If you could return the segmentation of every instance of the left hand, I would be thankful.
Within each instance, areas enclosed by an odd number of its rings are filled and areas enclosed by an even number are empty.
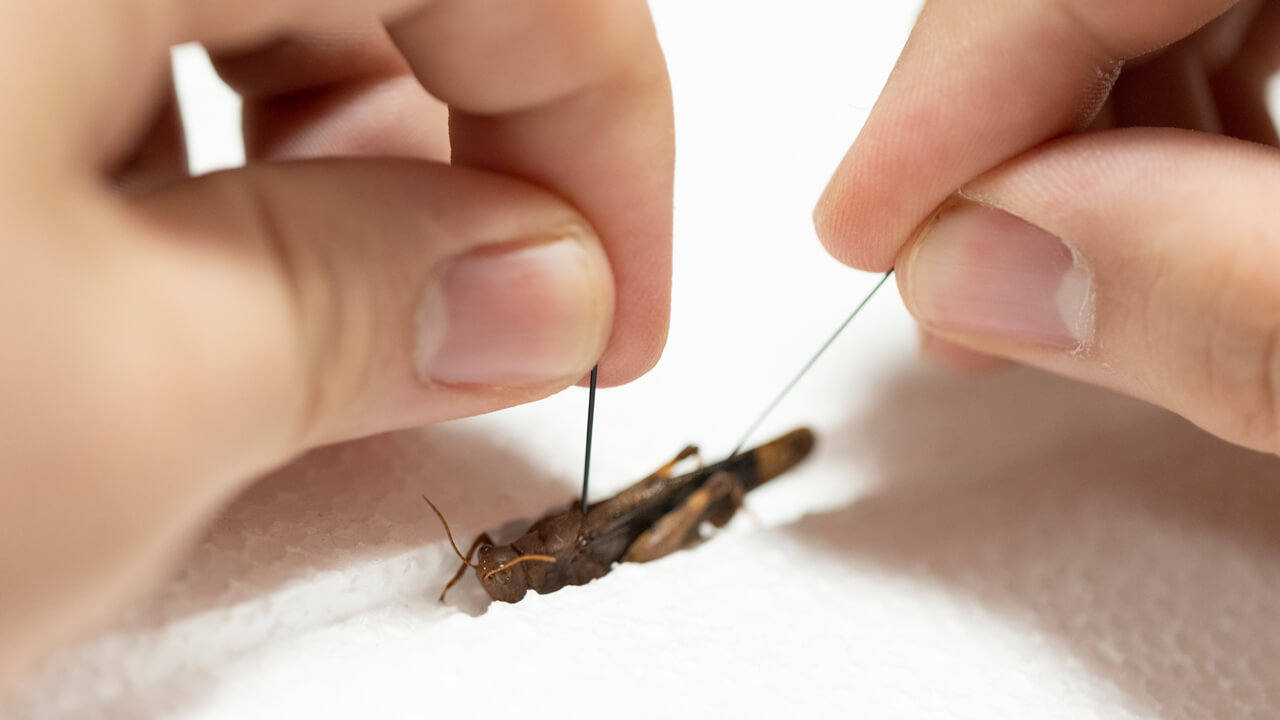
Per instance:
[[[673,140],[670,88],[648,9],[641,0],[251,0],[114,0],[105,3],[44,0],[0,5],[0,287],[0,638],[0,685],[47,648],[110,614],[152,581],[217,506],[255,477],[319,443],[480,413],[543,397],[579,381],[602,355],[602,383],[626,383],[654,365],[665,343],[670,287]],[[167,75],[170,45],[195,40],[211,48],[218,71],[246,98],[247,167],[187,179]]]

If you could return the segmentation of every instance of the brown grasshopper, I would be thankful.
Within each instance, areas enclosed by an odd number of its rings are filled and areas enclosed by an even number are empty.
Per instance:
[[[812,431],[801,428],[754,448],[689,473],[673,476],[674,467],[682,460],[699,454],[696,446],[688,446],[657,471],[612,497],[590,505],[584,514],[577,501],[567,509],[551,512],[531,525],[521,537],[507,545],[496,545],[487,533],[478,536],[465,556],[460,552],[439,509],[424,496],[444,525],[452,547],[464,563],[440,595],[440,600],[471,566],[484,588],[494,600],[516,603],[531,589],[544,595],[568,585],[582,585],[609,572],[615,562],[648,562],[699,541],[702,523],[724,527],[741,505],[745,494],[796,465],[811,451],[814,441]],[[476,563],[470,560],[478,552]]]

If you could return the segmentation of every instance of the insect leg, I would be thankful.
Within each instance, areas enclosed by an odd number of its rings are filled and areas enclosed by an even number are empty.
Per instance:
[[[700,455],[699,448],[695,445],[689,445],[680,451],[673,459],[662,466],[649,477],[671,477],[675,467],[682,461],[690,457],[696,457],[699,469],[702,467],[703,463]]]
[[[737,477],[731,476],[732,482],[727,483],[727,491],[714,499],[703,514],[702,520],[709,523],[718,528],[724,527],[743,506],[745,497],[745,490],[741,481]]]
[[[709,478],[705,484],[691,495],[679,506],[663,516],[635,540],[622,559],[631,562],[647,562],[667,555],[690,544],[699,538],[699,528],[703,522],[710,522],[719,527],[727,523],[741,503],[744,492],[741,480],[729,472],[717,472]]]
[[[444,589],[439,597],[440,603],[444,601],[446,593],[461,579],[468,568],[473,567],[471,563],[472,556],[481,545],[494,545],[493,541],[487,533],[483,533],[474,540],[457,572]]]

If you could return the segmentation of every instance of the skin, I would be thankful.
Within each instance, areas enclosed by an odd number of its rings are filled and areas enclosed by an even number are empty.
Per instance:
[[[1091,0],[929,0],[867,124],[837,169],[814,213],[818,235],[835,257],[855,267],[882,271],[895,265],[904,299],[926,333],[925,353],[966,370],[987,370],[1012,360],[1135,395],[1175,411],[1227,440],[1269,453],[1280,451],[1280,279],[1280,153],[1264,97],[1265,83],[1280,64],[1280,2],[1215,0],[1106,2]],[[942,207],[997,208],[1063,241],[1091,281],[1092,321],[1083,343],[1054,343],[957,324],[945,304],[984,283],[977,273],[953,272],[944,285],[916,249],[929,242],[934,250],[959,236],[936,234],[931,218]]]
[[[486,412],[547,396],[578,381],[601,358],[602,385],[625,383],[653,366],[665,342],[669,302],[673,143],[670,92],[665,66],[644,2],[441,0],[214,1],[123,0],[109,3],[6,3],[0,10],[0,94],[7,98],[0,122],[0,324],[6,343],[0,358],[0,528],[0,638],[0,685],[14,682],[47,650],[88,630],[144,591],[217,507],[256,477],[314,446],[361,435]],[[246,97],[247,168],[188,179],[166,68],[170,44],[205,42],[223,76]],[[489,351],[513,339],[536,349],[527,365],[512,364],[513,353]],[[486,327],[485,318],[509,316],[511,327]]]
[[[186,0],[53,1],[0,5],[0,92],[8,101],[0,120],[0,324],[6,343],[0,358],[0,578],[0,684],[12,682],[52,647],[84,632],[145,590],[211,512],[253,478],[320,443],[488,411],[546,396],[580,379],[601,355],[605,385],[627,382],[654,364],[664,343],[669,302],[672,150],[670,90],[645,7],[635,0],[533,0],[495,10],[496,0]],[[1280,307],[1276,134],[1263,106],[1263,84],[1276,66],[1277,3],[1268,1],[930,0],[867,125],[840,166],[814,214],[820,238],[837,259],[863,269],[897,268],[905,299],[927,332],[931,355],[976,369],[1014,360],[1135,394],[1173,409],[1230,440],[1273,453],[1280,449]],[[935,209],[956,195],[1008,212],[1073,244],[1089,267],[1097,304],[1093,342],[1076,351],[947,327],[928,313],[912,250]],[[414,331],[427,295],[460,259],[538,247],[558,239],[574,250],[583,271],[574,286],[530,282],[528,307],[573,306],[591,311],[563,318],[572,356],[526,368],[490,368],[503,382],[444,382],[430,373],[443,341]],[[168,45],[195,40],[212,48],[219,71],[246,97],[247,168],[196,180],[186,179],[164,67]],[[1128,125],[1181,127],[1188,131],[1122,128]]]

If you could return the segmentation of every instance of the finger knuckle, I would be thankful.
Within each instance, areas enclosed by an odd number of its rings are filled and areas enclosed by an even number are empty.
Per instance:
[[[1275,327],[1271,330],[1269,338],[1265,343],[1265,349],[1260,370],[1261,379],[1259,419],[1256,432],[1262,442],[1261,446],[1273,451],[1280,452],[1280,327]]]
[[[1253,448],[1270,452],[1280,451],[1280,287],[1259,270],[1267,264],[1239,262],[1236,270],[1229,275],[1222,294],[1225,300],[1219,308],[1206,353],[1207,378],[1211,401],[1224,416],[1229,438]]]
[[[286,294],[293,317],[295,365],[303,399],[298,417],[298,445],[307,446],[324,433],[324,424],[354,392],[353,386],[361,383],[375,344],[370,322],[377,315],[367,311],[367,290],[378,287],[376,282],[353,282],[353,278],[373,276],[360,237],[342,237],[341,229],[326,225],[322,208],[299,208],[293,195],[278,192],[279,184],[268,179],[243,184],[247,205],[260,245]]]
[[[665,82],[665,72],[645,2],[597,2],[592,0],[559,1],[552,3],[527,3],[518,7],[504,6],[503,22],[476,21],[485,10],[485,3],[462,3],[427,7],[415,32],[411,54],[420,61],[415,63],[419,76],[432,93],[460,111],[477,115],[492,115],[530,110],[600,86],[626,83],[637,70],[650,79],[656,72]],[[476,68],[487,70],[477,75]]]

